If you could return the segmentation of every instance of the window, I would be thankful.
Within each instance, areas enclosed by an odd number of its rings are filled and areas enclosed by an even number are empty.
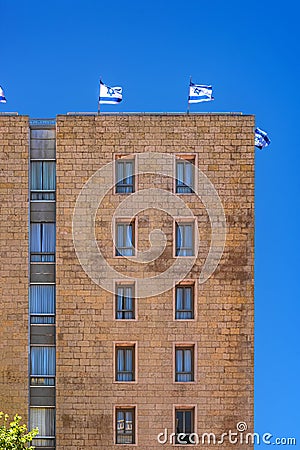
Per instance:
[[[194,256],[194,223],[176,223],[176,256]]]
[[[55,285],[30,285],[30,324],[55,324]]]
[[[194,319],[194,285],[177,285],[175,288],[175,319],[180,320]]]
[[[117,223],[116,228],[116,234],[117,232],[116,241],[116,256],[134,256],[134,222],[129,223]]]
[[[194,193],[194,169],[195,157],[190,158],[185,160],[179,158],[176,162],[176,193]]]
[[[125,159],[117,159],[116,162],[116,193],[134,193],[134,161]]]
[[[32,346],[30,354],[30,368],[31,382],[31,386],[41,385],[46,386],[53,386],[55,382],[55,346]]]
[[[190,382],[194,381],[194,347],[176,347],[175,352],[175,382]]]
[[[115,319],[135,319],[135,308],[134,289],[134,285],[117,285],[116,302],[116,312]]]
[[[135,346],[116,346],[116,381],[130,382],[135,380]]]
[[[31,200],[55,200],[55,192],[56,178],[55,161],[31,161]]]
[[[175,409],[175,419],[176,421],[175,426],[176,440],[176,444],[194,444],[190,440],[190,434],[194,432],[194,409]]]
[[[30,407],[30,429],[37,427],[39,431],[39,433],[35,439],[33,439],[32,444],[38,447],[55,447],[55,409],[50,407]]]
[[[116,408],[116,444],[135,444],[135,408]]]
[[[55,262],[55,231],[56,233],[55,223],[31,223],[30,247],[31,255],[31,262]]]

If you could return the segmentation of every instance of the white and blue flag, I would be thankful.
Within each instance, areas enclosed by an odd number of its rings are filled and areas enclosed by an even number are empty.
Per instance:
[[[6,103],[6,98],[3,90],[1,86],[0,87],[0,103]]]
[[[195,103],[214,100],[213,96],[212,95],[212,86],[204,85],[200,85],[190,82],[189,91],[189,95],[188,102],[191,103]]]
[[[266,132],[257,127],[255,130],[255,146],[259,148],[260,149],[262,149],[268,146],[270,143],[271,142]]]
[[[120,87],[110,87],[106,85],[100,80],[100,88],[99,103],[102,104],[116,104],[122,101],[122,88]]]

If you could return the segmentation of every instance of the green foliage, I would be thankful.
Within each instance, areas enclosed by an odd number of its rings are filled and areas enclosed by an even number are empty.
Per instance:
[[[20,426],[21,417],[16,414],[12,422],[8,423],[8,415],[0,411],[0,449],[3,450],[24,450],[22,449],[31,450],[35,448],[31,446],[29,447],[26,445],[39,433],[37,428],[27,433],[27,426],[24,424]]]

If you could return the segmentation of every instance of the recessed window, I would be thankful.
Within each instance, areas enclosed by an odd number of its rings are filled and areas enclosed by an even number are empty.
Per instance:
[[[55,285],[30,285],[30,324],[55,324]]]
[[[56,176],[56,172],[55,161],[31,161],[31,200],[55,200]]]
[[[131,346],[116,346],[116,381],[123,382],[130,382],[135,380],[135,346],[133,345]]]
[[[33,439],[32,444],[38,447],[55,447],[55,409],[50,407],[30,407],[30,430],[37,427],[39,431],[37,437]]]
[[[116,256],[134,256],[134,246],[135,248],[134,241],[134,222],[126,223],[121,222],[116,224],[116,247],[115,252]]]
[[[181,159],[176,160],[176,193],[194,193],[194,187],[195,157],[190,158],[185,160]]]
[[[177,285],[175,288],[175,319],[180,320],[185,320],[194,319],[194,285]]]
[[[135,319],[135,308],[134,289],[134,285],[117,285],[116,291],[116,307],[115,309],[116,313],[115,318],[119,320],[130,319]]]
[[[31,230],[30,239],[30,244],[31,262],[55,262],[55,240],[56,228],[55,223],[31,223],[30,230]]]
[[[116,444],[135,444],[135,408],[116,408]]]
[[[194,348],[192,347],[178,346],[175,350],[175,382],[190,382],[194,381]]]
[[[32,346],[30,353],[30,366],[31,386],[53,386],[55,382],[55,346]]]
[[[176,223],[176,256],[194,256],[194,223]]]
[[[116,193],[125,194],[134,193],[134,160],[120,159],[116,159]]]
[[[175,426],[176,440],[176,444],[180,445],[189,444],[194,444],[195,442],[190,442],[190,437],[191,433],[194,433],[194,408],[190,409],[175,409]]]

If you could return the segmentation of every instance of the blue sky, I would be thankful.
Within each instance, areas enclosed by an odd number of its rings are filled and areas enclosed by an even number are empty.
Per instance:
[[[269,432],[279,437],[295,436],[300,440],[299,427],[300,379],[298,254],[300,249],[298,234],[299,226],[299,126],[298,122],[299,92],[299,3],[288,0],[281,4],[270,0],[245,2],[235,0],[204,2],[199,1],[155,0],[142,2],[134,0],[108,2],[72,0],[44,2],[39,1],[1,0],[1,26],[0,30],[1,56],[0,84],[4,87],[8,103],[0,106],[0,110],[16,111],[35,117],[50,117],[70,111],[96,111],[99,75],[109,85],[121,85],[124,90],[124,101],[118,106],[103,106],[103,111],[185,112],[189,75],[197,83],[212,83],[214,90],[215,102],[191,106],[192,111],[207,112],[239,111],[256,115],[256,124],[267,131],[272,141],[271,146],[262,151],[256,149],[256,235],[255,262],[256,288],[256,358],[255,396],[256,432]]]

